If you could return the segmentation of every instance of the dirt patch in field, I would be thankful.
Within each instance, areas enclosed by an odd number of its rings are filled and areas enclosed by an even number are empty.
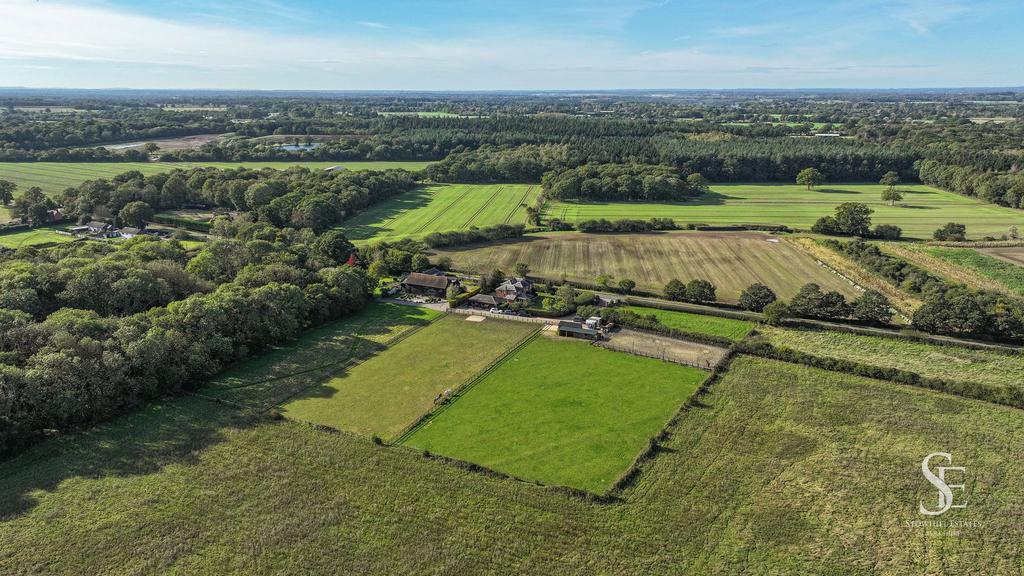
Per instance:
[[[196,149],[205,144],[213,142],[224,136],[221,134],[201,134],[172,138],[162,138],[140,141],[104,144],[98,146],[113,150],[123,150],[140,148],[147,143],[152,142],[158,145],[160,149],[158,152],[165,151],[191,149]]]
[[[1018,266],[1024,266],[1024,247],[998,247],[994,248],[987,248],[977,250],[982,253],[1002,260]]]
[[[711,370],[727,355],[727,349],[701,343],[677,339],[644,332],[622,329],[610,333],[606,341],[598,342],[600,346],[610,349],[634,354],[693,366]]]
[[[482,322],[486,320],[486,317],[479,315],[471,315],[466,318],[466,321],[471,322]]]

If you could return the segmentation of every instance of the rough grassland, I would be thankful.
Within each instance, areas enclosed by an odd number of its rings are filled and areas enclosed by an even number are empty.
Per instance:
[[[594,283],[598,275],[607,274],[617,280],[630,277],[642,289],[660,292],[668,281],[675,278],[682,280],[704,279],[716,284],[718,299],[735,303],[743,289],[756,282],[761,282],[771,287],[781,298],[789,299],[806,283],[815,282],[830,290],[837,290],[851,298],[858,293],[847,283],[820,266],[806,254],[783,242],[769,242],[770,236],[758,233],[724,233],[671,232],[648,234],[596,234],[562,233],[532,234],[520,239],[458,249],[437,251],[438,256],[450,256],[458,269],[481,272],[498,267],[509,273],[519,261],[528,264],[532,275],[558,280],[564,275],[569,280]]]
[[[996,280],[958,262],[944,258],[925,247],[906,243],[884,242],[879,244],[885,252],[907,261],[953,282],[963,284],[975,289],[999,292],[1009,294],[1015,294],[1009,287]],[[1004,264],[1009,267],[1012,265]]]
[[[902,386],[763,360],[739,358],[697,409],[689,412],[620,504],[600,505],[525,483],[487,477],[353,436],[326,434],[298,423],[249,420],[230,408],[190,397],[154,406],[77,435],[43,444],[0,469],[0,573],[14,575],[247,574],[760,574],[1017,574],[1024,551],[1019,511],[1024,502],[1024,464],[1018,456],[1024,425],[1020,411]],[[937,449],[953,453],[955,464],[967,466],[968,507],[946,513],[940,520],[979,522],[955,535],[940,527],[915,526],[918,502],[934,503],[937,494],[920,473],[921,458]]]
[[[393,240],[405,237],[422,237],[432,232],[458,230],[502,224],[526,224],[526,206],[532,204],[540,190],[539,186],[519,184],[483,185],[456,184],[425,186],[376,205],[339,225],[349,238],[356,240]]]
[[[377,435],[386,439],[393,438],[434,406],[434,399],[447,389],[456,389],[537,328],[537,324],[489,319],[478,323],[466,321],[464,316],[452,315],[441,319],[409,336],[390,348],[340,374],[333,372],[334,377],[306,390],[282,406],[282,412],[288,417],[367,435]]]
[[[227,400],[256,408],[268,408],[282,402],[306,389],[331,379],[344,363],[382,351],[393,341],[417,327],[423,327],[441,314],[430,309],[387,303],[372,303],[367,308],[355,315],[308,332],[292,343],[224,372],[202,390],[204,395]]]
[[[712,192],[692,202],[667,204],[592,202],[553,202],[546,205],[545,216],[572,222],[596,218],[608,219],[666,217],[675,219],[679,223],[701,223],[714,225],[737,224],[774,224],[809,229],[819,217],[832,214],[836,206],[845,202],[862,202],[874,209],[873,222],[899,225],[907,237],[930,238],[935,229],[950,221],[966,224],[969,237],[997,236],[1006,232],[1010,225],[1024,226],[1024,212],[998,206],[923,185],[904,185],[899,187],[906,199],[894,207],[882,201],[880,196],[885,186],[865,184],[827,184],[810,191],[798,185],[770,184],[723,184],[712,186]]]
[[[196,167],[214,167],[228,169],[243,167],[254,169],[268,167],[282,170],[292,166],[304,166],[313,170],[326,168],[332,166],[342,166],[351,170],[380,170],[394,168],[402,168],[412,171],[421,170],[431,162],[172,162],[124,162],[70,163],[38,162],[8,162],[0,164],[0,178],[16,182],[19,192],[33,186],[39,186],[47,195],[57,195],[68,187],[76,186],[86,180],[104,178],[108,179],[119,174],[133,170],[139,171],[146,175],[168,172],[177,168],[184,169]]]
[[[41,227],[19,232],[4,234],[0,234],[0,247],[16,249],[23,246],[29,246],[52,243],[62,243],[74,241],[76,237],[58,234],[54,231],[55,227]],[[62,225],[60,228],[67,227]]]
[[[645,316],[654,315],[663,325],[682,331],[726,338],[733,341],[742,340],[753,328],[755,323],[747,321],[686,312],[636,306],[624,306],[620,308]]]
[[[538,338],[505,360],[498,368],[461,397],[443,409],[405,441],[407,445],[483,465],[522,478],[602,493],[610,489],[654,434],[662,428],[708,374],[694,368],[602,349],[576,340]]]
[[[772,344],[783,346],[814,355],[861,362],[866,364],[915,372],[923,376],[961,382],[977,382],[1007,387],[1024,387],[1024,356],[1002,354],[995,352],[929,344],[889,338],[827,331],[785,329],[767,326],[763,326],[758,329]]]

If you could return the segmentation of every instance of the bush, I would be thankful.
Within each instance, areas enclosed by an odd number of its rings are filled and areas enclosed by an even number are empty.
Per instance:
[[[667,283],[664,289],[664,294],[669,300],[678,301],[685,301],[687,297],[687,292],[686,287],[679,279],[673,279]]]
[[[778,325],[791,316],[789,306],[783,302],[778,300],[770,303],[764,307],[763,312],[765,322],[770,325]]]
[[[899,226],[884,224],[879,224],[874,227],[871,234],[872,237],[885,240],[899,240],[902,235],[902,230]]]
[[[714,302],[716,299],[716,288],[710,281],[696,279],[689,282],[686,287],[686,295],[687,299],[693,302]]]
[[[770,304],[777,300],[776,294],[767,286],[761,283],[754,283],[742,292],[739,301],[740,308],[757,312],[761,312]]]
[[[964,225],[950,222],[938,229],[933,234],[933,239],[941,241],[962,241],[966,240],[966,226]]]

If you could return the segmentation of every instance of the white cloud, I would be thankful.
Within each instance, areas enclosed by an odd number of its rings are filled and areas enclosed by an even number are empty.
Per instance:
[[[920,34],[929,34],[934,27],[952,20],[969,12],[969,7],[960,1],[936,0],[900,0],[893,9],[892,14]]]
[[[369,21],[361,21],[357,22],[362,26],[369,28],[380,29],[387,29],[390,27],[385,24],[379,22]]]

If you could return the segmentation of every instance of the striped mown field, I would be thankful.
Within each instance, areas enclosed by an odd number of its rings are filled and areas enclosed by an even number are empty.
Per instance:
[[[544,218],[557,218],[571,222],[600,218],[610,219],[666,217],[675,219],[677,223],[700,223],[713,225],[742,224],[786,225],[808,230],[819,217],[832,214],[837,205],[847,202],[867,203],[875,212],[872,216],[874,224],[893,224],[901,227],[906,237],[929,238],[935,230],[949,221],[965,224],[970,238],[1004,234],[1011,225],[1024,226],[1024,211],[1001,207],[924,185],[905,185],[898,188],[904,195],[904,200],[894,206],[880,200],[884,186],[871,184],[827,184],[810,191],[798,185],[770,184],[725,184],[712,186],[712,192],[688,203],[552,202],[545,207]]]
[[[322,169],[332,166],[341,166],[353,171],[401,168],[412,171],[418,171],[428,166],[431,162],[176,162],[172,163],[148,162],[113,162],[81,163],[31,162],[0,163],[0,178],[15,182],[21,191],[33,186],[41,187],[47,195],[56,195],[68,187],[76,186],[86,180],[112,177],[134,169],[146,175],[196,167],[212,167],[224,169],[231,169],[240,167],[285,169],[294,166],[303,166],[312,169]]]
[[[385,202],[376,205],[341,224],[340,228],[353,240],[393,240],[405,237],[421,237],[433,232],[457,230],[501,224],[521,224],[526,222],[526,206],[531,204],[540,192],[540,186],[520,184],[475,185],[469,184],[424,186]]]
[[[683,281],[705,279],[717,285],[719,301],[735,302],[744,288],[756,282],[767,284],[783,299],[791,298],[804,283],[815,282],[828,290],[836,290],[851,298],[859,294],[849,284],[816,263],[813,258],[798,249],[767,234],[725,232],[715,233],[681,231],[649,234],[601,234],[559,233],[531,234],[520,239],[466,248],[436,251],[438,256],[449,256],[459,270],[482,272],[499,267],[508,274],[519,261],[529,265],[531,275],[558,280],[564,275],[567,280],[593,283],[600,274],[611,275],[615,281],[625,278],[635,280],[638,288],[660,292],[669,280],[677,278]]]
[[[0,247],[15,249],[25,246],[32,246],[44,244],[72,242],[76,239],[73,236],[58,234],[55,230],[66,226],[47,226],[38,228],[0,235]]]

